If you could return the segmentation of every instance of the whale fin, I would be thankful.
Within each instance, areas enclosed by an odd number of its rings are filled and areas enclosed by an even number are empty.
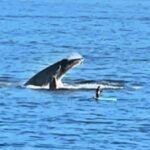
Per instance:
[[[61,66],[59,65],[54,76],[57,78],[57,77],[61,70]]]
[[[58,69],[57,69],[55,74],[50,78],[49,89],[53,89],[51,90],[57,89],[58,85],[57,84],[57,76],[61,70],[61,66],[58,66]]]

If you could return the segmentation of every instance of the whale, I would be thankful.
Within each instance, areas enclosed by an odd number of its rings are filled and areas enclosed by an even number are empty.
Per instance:
[[[59,86],[63,84],[62,81],[63,78],[66,73],[73,68],[81,64],[84,60],[83,58],[77,58],[73,59],[63,59],[47,67],[36,74],[27,81],[24,85],[26,86],[30,85],[43,87],[41,86],[47,86],[50,88],[48,89],[54,90],[59,88]]]

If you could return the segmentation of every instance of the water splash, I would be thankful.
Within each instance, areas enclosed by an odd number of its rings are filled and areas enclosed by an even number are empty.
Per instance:
[[[84,57],[82,55],[76,52],[72,53],[68,58],[69,59],[82,59]]]
[[[119,86],[109,85],[105,85],[96,83],[92,83],[78,84],[68,84],[64,83],[64,84],[59,86],[58,89],[59,91],[59,89],[62,90],[95,90],[99,85],[101,88],[102,89],[111,89],[115,90],[119,89],[123,89],[123,87]],[[48,85],[44,86],[40,86],[28,85],[27,88],[36,89],[49,89],[49,86]]]

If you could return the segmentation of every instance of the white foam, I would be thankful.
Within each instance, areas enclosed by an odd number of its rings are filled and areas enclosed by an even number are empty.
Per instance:
[[[25,87],[32,89],[48,89],[49,88],[48,84],[47,86],[38,86],[32,85],[28,85]]]
[[[95,98],[94,96],[94,99],[102,101],[100,100],[104,101],[102,100],[107,101],[117,101],[117,98],[113,97],[103,97]]]
[[[73,89],[71,90],[76,89],[77,91],[77,89],[81,90],[79,89],[83,90],[86,89],[84,90],[88,89],[87,90],[89,89],[94,90],[98,87],[96,86],[99,86],[99,84],[94,83],[96,84],[76,84],[72,85],[64,84],[62,88],[67,89]],[[103,88],[102,85],[101,88]]]
[[[58,88],[57,86],[58,89],[73,90],[95,90],[99,85],[101,88],[102,89],[120,89],[123,87],[119,87],[110,85],[105,85],[94,83],[79,84],[72,84],[74,85],[64,83],[63,85],[60,81],[58,84]],[[44,86],[40,86],[28,85],[27,88],[36,89],[49,89],[49,85]]]
[[[49,84],[42,86],[28,85],[25,87],[32,89],[49,89]],[[64,86],[63,85],[61,81],[62,80],[58,80],[57,85],[58,83],[58,87],[56,88],[60,89]]]
[[[9,86],[13,84],[13,83],[10,82],[0,81],[0,86]]]
[[[68,59],[82,59],[84,57],[82,55],[76,52],[75,52],[71,54]]]
[[[144,88],[141,86],[132,86],[133,89],[138,90]]]

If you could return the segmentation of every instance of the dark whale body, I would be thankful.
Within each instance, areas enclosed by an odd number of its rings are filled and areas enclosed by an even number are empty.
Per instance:
[[[61,80],[64,74],[69,70],[75,66],[79,64],[83,61],[83,58],[80,58],[76,59],[62,59],[62,60],[57,62],[52,65],[49,66],[36,74],[25,83],[25,86],[29,85],[40,86],[44,86],[49,85],[49,89],[57,89],[58,85],[58,80]]]

